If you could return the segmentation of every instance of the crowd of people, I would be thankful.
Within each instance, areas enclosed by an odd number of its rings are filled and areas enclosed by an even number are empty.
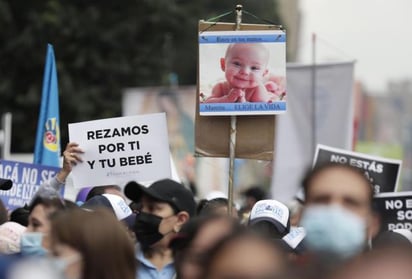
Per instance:
[[[380,227],[379,215],[374,208],[372,186],[361,170],[351,166],[334,163],[324,164],[309,170],[302,179],[304,198],[286,205],[273,197],[269,197],[257,186],[244,191],[245,202],[240,209],[223,195],[211,195],[199,201],[190,189],[171,179],[158,180],[147,187],[134,180],[121,187],[115,185],[99,186],[79,191],[77,201],[66,200],[58,193],[75,164],[81,163],[82,149],[75,143],[69,143],[64,152],[63,167],[57,175],[42,186],[28,205],[8,213],[4,207],[0,207],[0,279],[40,278],[45,279],[148,279],[152,278],[207,279],[302,279],[384,278],[407,279],[412,273],[412,233],[406,230],[382,231]]]

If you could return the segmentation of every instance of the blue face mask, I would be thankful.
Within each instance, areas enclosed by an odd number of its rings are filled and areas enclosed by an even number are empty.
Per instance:
[[[348,258],[357,254],[365,247],[366,235],[366,227],[365,223],[360,217],[349,211],[339,206],[308,206],[304,212],[300,224],[304,227],[306,234],[304,242],[308,250],[314,252],[323,252],[330,253],[342,258]]]
[[[21,251],[22,255],[27,256],[43,256],[47,254],[47,250],[43,248],[42,243],[43,237],[43,233],[37,232],[26,232],[22,234],[20,243],[21,247]]]

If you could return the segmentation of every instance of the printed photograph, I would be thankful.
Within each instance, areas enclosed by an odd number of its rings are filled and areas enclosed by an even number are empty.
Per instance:
[[[286,35],[282,30],[260,31],[227,31],[203,32],[199,33],[199,89],[200,115],[230,115],[253,114],[277,114],[285,111],[287,95],[286,88],[286,52],[285,43]]]

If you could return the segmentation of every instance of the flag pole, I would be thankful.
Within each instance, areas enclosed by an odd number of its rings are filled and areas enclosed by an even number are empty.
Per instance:
[[[232,215],[233,199],[234,169],[235,151],[236,145],[237,121],[237,117],[234,115],[231,116],[230,139],[230,151],[229,174],[228,197],[228,215],[230,216]],[[235,9],[236,13],[236,23],[235,30],[240,30],[240,27],[242,19],[242,5],[237,4]]]
[[[311,135],[312,137],[311,142],[311,146],[312,158],[314,157],[317,143],[317,136],[316,129],[317,131],[316,106],[316,53],[316,34],[312,32],[312,56],[311,77],[311,114],[312,130]]]

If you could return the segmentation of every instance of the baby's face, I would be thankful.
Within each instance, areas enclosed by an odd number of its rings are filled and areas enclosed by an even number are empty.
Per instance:
[[[227,54],[222,68],[225,72],[226,79],[232,87],[244,89],[253,88],[257,86],[261,83],[264,76],[267,72],[268,53],[263,46],[254,44],[234,44]]]

